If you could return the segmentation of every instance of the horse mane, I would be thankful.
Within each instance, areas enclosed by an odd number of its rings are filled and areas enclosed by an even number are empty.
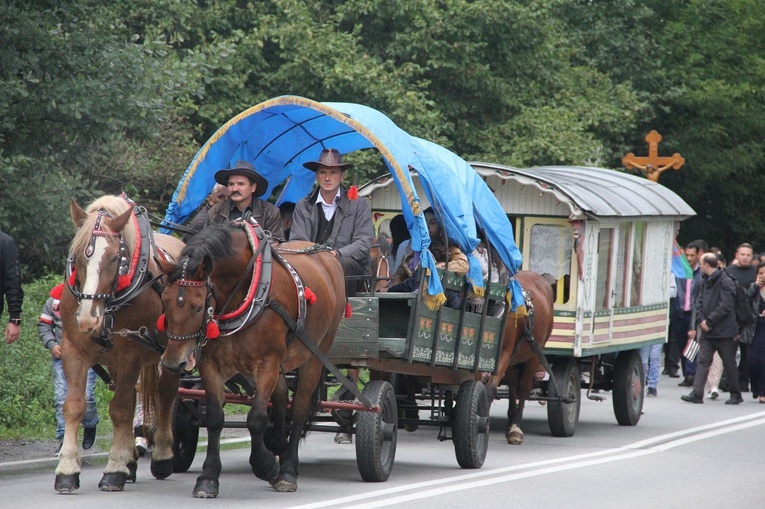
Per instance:
[[[186,277],[196,272],[203,260],[207,257],[214,261],[233,255],[232,240],[232,236],[235,230],[242,230],[228,223],[213,225],[204,228],[203,231],[191,237],[181,252],[180,259],[188,258],[189,262],[186,266]],[[171,282],[181,279],[184,275],[184,266],[178,265],[173,273],[169,278]]]
[[[120,196],[110,195],[105,195],[92,202],[85,210],[88,216],[84,222],[77,231],[70,245],[70,254],[79,253],[83,252],[90,243],[92,234],[97,216],[97,212],[103,211],[114,217],[119,215],[126,211],[129,207],[128,202]],[[136,232],[134,223],[129,220],[122,232],[125,243],[129,251],[132,252],[136,244]]]

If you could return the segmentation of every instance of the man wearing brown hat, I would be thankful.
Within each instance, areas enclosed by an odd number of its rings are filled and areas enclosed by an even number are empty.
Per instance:
[[[281,219],[279,209],[272,204],[259,198],[268,190],[268,181],[256,171],[254,165],[246,161],[237,161],[233,168],[219,170],[215,175],[216,182],[227,187],[229,194],[228,198],[206,210],[200,211],[199,216],[205,215],[203,222],[201,217],[195,218],[194,223],[208,226],[242,219],[246,220],[255,219],[262,228],[271,232],[273,236],[278,238],[282,237]]]
[[[337,149],[323,149],[318,161],[306,162],[303,166],[315,172],[318,189],[307,197],[298,202],[293,213],[293,222],[290,234],[290,240],[303,240],[327,245],[338,258],[343,266],[346,276],[367,274],[370,261],[369,251],[372,243],[373,231],[371,213],[367,201],[348,197],[347,189],[341,185],[345,177],[345,170],[353,165],[342,162],[342,157]],[[349,296],[354,295],[357,283],[353,282],[347,286]]]

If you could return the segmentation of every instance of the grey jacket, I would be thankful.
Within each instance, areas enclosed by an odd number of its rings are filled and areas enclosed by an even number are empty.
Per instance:
[[[59,300],[49,297],[44,306],[38,321],[38,333],[41,341],[44,347],[49,350],[56,345],[60,345],[62,340],[62,321],[59,309]]]
[[[372,243],[373,229],[371,214],[367,200],[363,198],[348,200],[345,187],[341,187],[341,195],[337,202],[337,208],[335,212],[333,228],[327,244],[338,252],[341,257],[349,257],[363,267],[368,267],[370,263],[369,251]],[[319,192],[318,188],[314,193],[298,202],[293,213],[293,223],[290,234],[290,241],[300,240],[311,241],[316,237],[319,225],[316,203]]]

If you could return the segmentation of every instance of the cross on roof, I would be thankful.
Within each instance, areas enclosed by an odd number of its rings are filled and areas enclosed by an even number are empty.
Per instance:
[[[637,157],[632,153],[627,154],[622,160],[622,164],[629,169],[636,168],[646,172],[648,179],[657,182],[660,174],[664,171],[670,168],[677,170],[682,167],[685,161],[683,157],[677,152],[670,157],[660,157],[658,154],[658,144],[662,140],[662,136],[655,130],[651,130],[645,138],[649,146],[648,157]]]

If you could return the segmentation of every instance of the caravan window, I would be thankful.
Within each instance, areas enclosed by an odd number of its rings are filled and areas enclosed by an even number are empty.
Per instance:
[[[573,244],[573,236],[570,228],[564,225],[550,224],[535,224],[531,226],[530,235],[529,269],[539,274],[551,274],[558,283],[556,290],[556,303],[567,303],[570,297],[570,279]]]

